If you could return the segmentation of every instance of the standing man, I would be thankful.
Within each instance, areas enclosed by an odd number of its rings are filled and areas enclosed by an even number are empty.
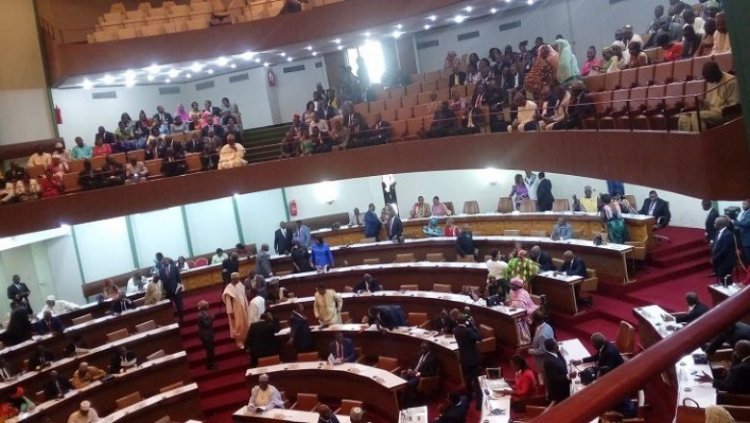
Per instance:
[[[332,289],[327,289],[324,283],[320,283],[314,295],[314,315],[321,325],[328,326],[341,323],[341,318],[340,314],[343,303],[341,296]]]
[[[256,287],[252,287],[249,291],[251,296],[251,299],[248,304],[248,321],[250,325],[251,325],[262,319],[263,314],[266,312],[266,307],[265,298],[261,295]]]
[[[24,307],[29,315],[33,315],[33,312],[29,302],[28,296],[30,295],[30,291],[25,283],[21,282],[20,276],[16,274],[12,278],[12,283],[7,290],[7,296],[11,301],[11,310],[14,304],[18,304]]]
[[[376,208],[374,204],[370,203],[368,206],[368,210],[365,214],[364,219],[364,238],[375,238],[376,241],[379,241],[379,235],[382,225],[382,223],[378,217],[375,212]]]
[[[213,370],[217,369],[215,362],[214,354],[215,350],[213,322],[214,318],[209,309],[209,303],[202,299],[198,304],[198,308],[199,312],[198,317],[198,331],[200,340],[206,351],[206,368],[209,370]]]
[[[481,361],[479,351],[477,345],[481,338],[471,319],[464,315],[458,318],[458,325],[452,330],[458,346],[459,355],[459,359],[462,369],[464,384],[466,388],[469,402],[476,396],[476,409],[480,411],[482,402],[482,392],[478,382]]]
[[[296,222],[296,230],[294,236],[295,238],[299,239],[301,245],[305,246],[306,248],[310,248],[312,242],[311,231],[309,227],[303,223],[304,222],[300,220]]]
[[[400,218],[396,212],[392,204],[389,208],[389,215],[387,231],[389,240],[400,242],[402,234],[403,228],[402,223]]]
[[[545,178],[545,172],[540,172],[538,176],[539,178],[538,186],[536,191],[537,203],[537,209],[542,212],[547,211],[551,211],[553,206],[554,201],[554,197],[552,193],[552,186],[551,181]]]
[[[302,303],[296,303],[295,308],[291,314],[289,320],[290,333],[287,344],[293,346],[297,352],[305,352],[312,351],[314,348],[313,336],[311,332],[309,323],[306,316],[304,314],[304,307]]]
[[[733,223],[739,230],[739,236],[745,264],[750,264],[750,198],[749,198],[742,201],[742,210],[737,219]]]
[[[250,364],[251,368],[257,367],[259,358],[272,356],[279,354],[278,344],[275,339],[276,330],[271,317],[267,313],[263,313],[258,321],[252,323],[249,328],[245,341],[245,349],[250,355]]]
[[[239,272],[240,263],[239,262],[239,256],[237,252],[234,252],[226,259],[222,261],[222,278],[224,286],[229,283],[231,274],[235,272]]]
[[[243,349],[246,336],[249,328],[248,303],[245,291],[244,285],[240,283],[240,274],[236,272],[231,274],[230,278],[230,282],[224,289],[222,296],[222,300],[225,306],[228,316],[230,331],[230,335],[234,340],[238,348]]]
[[[537,191],[539,180],[536,174],[531,171],[525,170],[525,175],[523,179],[524,183],[526,186],[529,197],[532,200],[537,200]]]
[[[270,248],[268,244],[264,243],[261,247],[256,256],[256,274],[261,275],[265,278],[273,276],[269,252]]]
[[[711,260],[715,275],[721,283],[727,276],[731,276],[733,270],[736,265],[737,253],[736,255],[735,240],[733,234],[729,226],[729,218],[722,216],[715,219],[715,227],[717,231],[716,239],[711,250]]]
[[[172,259],[166,257],[162,257],[161,262],[160,278],[167,297],[175,308],[180,322],[183,320],[183,315],[182,292],[184,288],[182,284],[179,270]]]
[[[576,372],[568,372],[568,368],[565,360],[559,350],[559,346],[557,342],[554,338],[549,338],[544,341],[544,347],[546,351],[543,361],[544,376],[547,387],[547,399],[556,404],[564,400],[570,396],[570,389],[571,379],[575,378]]]
[[[292,233],[286,227],[284,222],[280,222],[279,229],[276,230],[274,234],[274,248],[276,253],[280,255],[287,254],[291,251],[292,241]]]
[[[716,239],[717,231],[715,227],[715,220],[719,217],[719,213],[717,209],[713,206],[713,202],[710,200],[702,200],[702,206],[703,210],[708,212],[705,223],[705,233],[704,237],[709,243],[713,243]]]

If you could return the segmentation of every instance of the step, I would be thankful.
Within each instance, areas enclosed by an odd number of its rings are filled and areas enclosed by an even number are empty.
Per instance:
[[[237,374],[228,374],[217,378],[213,378],[205,381],[199,385],[199,390],[201,397],[209,396],[224,392],[228,390],[248,390],[247,383],[243,374],[241,377]]]
[[[710,250],[705,246],[700,248],[688,249],[681,252],[672,254],[657,258],[653,258],[649,263],[655,267],[666,268],[678,265],[684,262],[696,260],[706,260],[710,255]]]
[[[186,337],[193,336],[197,336],[199,329],[196,315],[193,319],[185,315],[183,322],[183,325],[180,332],[181,336]],[[228,327],[228,317],[225,313],[224,315],[220,316],[215,315],[213,323],[214,332],[216,333],[221,327]]]
[[[245,389],[225,391],[217,393],[211,395],[201,396],[201,405],[206,414],[214,414],[224,412],[233,412],[235,411],[244,405],[246,405],[249,398],[249,391],[245,386]]]
[[[233,343],[229,343],[215,347],[215,360],[219,364],[222,360],[237,357],[244,357],[247,365],[249,362],[249,358],[246,352],[240,349]],[[205,363],[205,352],[201,350],[193,353],[188,356],[188,361],[189,367],[203,367]]]
[[[247,356],[239,356],[228,359],[217,361],[218,369],[214,370],[208,370],[202,363],[198,366],[191,366],[190,372],[194,380],[200,384],[201,382],[228,374],[244,374],[249,365],[249,361]]]
[[[191,338],[187,340],[183,340],[183,347],[185,351],[189,354],[197,353],[204,350],[202,342],[197,338]],[[225,345],[230,344],[234,344],[234,340],[228,336],[223,337],[214,339],[214,344],[216,348]]]
[[[673,244],[669,243],[660,245],[656,248],[650,253],[651,258],[661,258],[673,254],[678,254],[682,252],[687,249],[689,249],[701,247],[708,248],[708,244],[701,238],[689,241]]]

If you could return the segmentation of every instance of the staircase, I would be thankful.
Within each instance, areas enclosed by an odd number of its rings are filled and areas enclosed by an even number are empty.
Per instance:
[[[278,159],[280,152],[280,143],[291,124],[289,123],[284,123],[280,124],[244,130],[242,134],[242,143],[246,150],[246,157],[249,163],[255,163]]]

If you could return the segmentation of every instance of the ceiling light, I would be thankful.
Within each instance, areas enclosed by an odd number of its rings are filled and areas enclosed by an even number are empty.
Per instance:
[[[309,45],[305,48],[305,49],[309,51],[312,51],[313,49],[313,47]]]
[[[341,39],[339,38],[335,39],[331,41],[336,44],[340,44],[341,43]]]
[[[313,51],[312,54],[312,56],[317,56],[318,54],[318,52],[317,51]]]
[[[287,57],[287,62],[292,62],[293,60],[293,58],[291,57]]]
[[[396,30],[391,34],[395,39],[398,39],[403,33],[403,32]]]
[[[89,90],[93,88],[94,84],[93,82],[92,82],[87,78],[86,77],[82,83],[82,88],[85,90]]]
[[[456,15],[453,19],[455,22],[459,24],[463,22],[466,18],[466,16],[460,15]]]
[[[264,62],[263,65],[265,67],[269,67],[270,65],[270,63],[268,62]]]
[[[137,75],[137,73],[130,69],[126,71],[124,75],[125,79],[135,79]]]
[[[344,47],[340,45],[336,48],[339,50],[342,50],[343,48]]]
[[[463,9],[468,13],[471,13],[473,11],[473,7],[471,6],[467,6]]]
[[[155,75],[148,75],[147,78],[148,81],[153,81],[155,79]]]
[[[214,72],[214,70],[212,69],[208,69],[207,73],[209,74],[213,74]]]
[[[279,55],[282,57],[286,57],[287,54],[285,52],[281,52]]]
[[[432,15],[427,18],[428,19],[433,22],[435,22],[437,20],[437,16],[436,15]]]
[[[256,57],[255,60],[256,63],[261,63],[261,59],[258,57]]]
[[[126,79],[125,82],[125,87],[129,87],[128,88],[132,87],[136,84],[136,80],[134,79]]]
[[[114,83],[114,78],[109,74],[105,74],[101,79],[104,84],[106,85],[110,85]]]
[[[157,74],[160,72],[161,68],[162,67],[156,64],[153,64],[147,68],[146,69],[149,74]]]
[[[529,5],[533,5],[534,1],[535,0],[527,0],[527,4]]]
[[[180,75],[180,71],[176,69],[171,69],[168,73],[169,78],[176,78]]]
[[[427,24],[425,24],[424,27],[425,30],[429,30],[431,27],[431,25]]]
[[[253,59],[255,57],[256,53],[249,51],[246,52],[241,54],[240,57],[241,58],[244,60],[249,61]]]
[[[221,56],[223,57],[219,57],[216,61],[216,64],[223,67],[228,65],[229,63],[229,59],[225,57]]]
[[[171,81],[171,79],[167,78],[165,81],[165,83],[169,84]]]
[[[188,79],[190,79],[192,76],[192,74],[190,73],[186,73],[185,77]]]
[[[372,34],[368,31],[362,34],[367,38],[369,38],[371,35]]]
[[[236,69],[237,65],[235,63],[231,63],[233,64],[230,64],[230,68],[232,69]]]
[[[198,62],[194,62],[190,68],[191,71],[197,73],[201,71],[203,69],[204,65]]]
[[[495,14],[497,11],[497,9],[495,8],[491,8],[490,11],[491,14]]]
[[[403,28],[402,24],[399,24],[395,27],[399,30],[401,30]]]

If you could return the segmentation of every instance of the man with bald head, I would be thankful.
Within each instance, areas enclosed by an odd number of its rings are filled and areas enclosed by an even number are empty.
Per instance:
[[[724,377],[713,378],[705,373],[697,379],[700,382],[708,382],[713,381],[713,387],[720,391],[724,391],[731,394],[750,394],[750,340],[741,340],[736,343],[734,347],[732,365]]]
[[[543,271],[556,270],[552,260],[551,256],[546,252],[542,250],[540,246],[537,245],[531,248],[530,253],[531,259],[536,262],[539,266],[539,271]]]
[[[319,415],[318,423],[340,423],[336,416],[327,405],[323,404],[318,406],[317,411]]]
[[[274,408],[284,408],[284,404],[281,397],[280,393],[277,388],[269,384],[269,377],[266,373],[259,376],[258,384],[251,389],[251,395],[247,407],[249,411],[255,410],[259,412]]]
[[[591,335],[591,343],[595,350],[595,354],[581,360],[571,360],[572,365],[578,365],[582,363],[595,363],[598,370],[598,375],[601,376],[605,374],[624,363],[624,361],[619,351],[615,345],[607,340],[605,336],[602,333],[598,332]]]
[[[580,276],[586,279],[587,275],[586,265],[583,260],[576,256],[574,254],[571,250],[566,250],[563,255],[563,263],[559,270],[565,274],[569,276]]]

